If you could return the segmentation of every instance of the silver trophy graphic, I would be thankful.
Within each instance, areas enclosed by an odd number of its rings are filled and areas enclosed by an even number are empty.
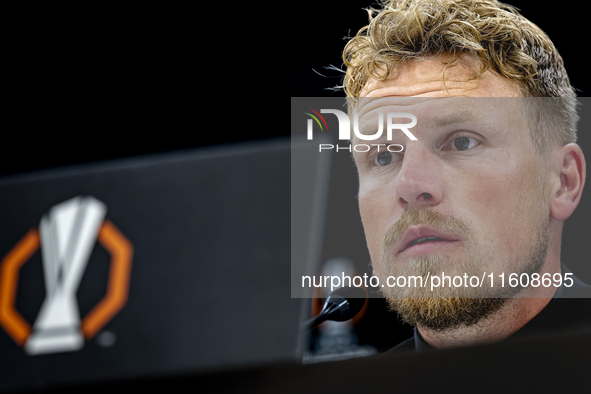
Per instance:
[[[40,237],[46,292],[46,296],[33,327],[33,332],[29,337],[25,345],[25,351],[31,355],[53,352],[74,351],[83,347],[84,339],[80,329],[80,319],[76,296],[77,289],[86,267],[106,212],[106,205],[91,196],[86,197],[75,197],[52,207],[48,213],[42,217],[40,224]]]

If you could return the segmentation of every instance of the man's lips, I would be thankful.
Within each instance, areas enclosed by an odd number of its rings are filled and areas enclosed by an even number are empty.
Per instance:
[[[452,234],[447,234],[428,227],[418,227],[409,229],[403,237],[399,245],[397,254],[398,254],[414,246],[426,243],[441,242],[453,242],[461,240],[459,236]]]

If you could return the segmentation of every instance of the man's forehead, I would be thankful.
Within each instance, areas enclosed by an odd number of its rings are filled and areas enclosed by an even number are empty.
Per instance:
[[[470,98],[448,97],[443,98],[427,97],[407,97],[395,96],[393,97],[381,97],[377,98],[371,97],[367,97],[359,98],[354,111],[358,113],[360,118],[368,116],[373,116],[381,112],[407,112],[411,110],[417,111],[428,110],[447,111],[455,109],[474,105],[476,102]]]
[[[521,102],[520,98],[462,97],[430,98],[421,97],[386,97],[382,98],[360,98],[356,110],[358,116],[361,132],[373,133],[379,119],[380,114],[382,114],[382,122],[387,123],[387,113],[410,113],[417,117],[419,127],[429,127],[442,128],[453,124],[469,122],[488,123],[501,123],[514,118],[520,114]],[[407,120],[400,123],[409,122]]]

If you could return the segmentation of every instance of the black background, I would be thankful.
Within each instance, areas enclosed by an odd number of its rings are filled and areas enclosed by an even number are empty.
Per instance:
[[[268,10],[254,5],[249,6],[262,21],[242,17],[243,5],[218,6],[216,13],[210,8],[185,9],[178,7],[131,7],[29,8],[10,13],[11,23],[4,50],[6,93],[4,138],[0,150],[0,175],[19,173],[37,169],[230,142],[289,135],[289,130],[276,117],[281,114],[277,98],[289,85],[290,97],[338,97],[344,94],[325,89],[342,83],[342,74],[323,68],[330,65],[343,69],[341,55],[347,36],[352,36],[367,23],[367,13],[362,9],[374,4],[370,0],[336,1],[300,2]],[[564,59],[571,81],[580,96],[587,97],[591,89],[587,75],[588,7],[583,1],[545,8],[540,1],[521,1],[510,2],[548,34]],[[226,40],[221,40],[224,32],[229,33]],[[204,24],[208,20],[215,21],[214,25]]]

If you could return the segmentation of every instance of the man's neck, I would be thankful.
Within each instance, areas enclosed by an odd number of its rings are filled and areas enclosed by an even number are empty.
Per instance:
[[[430,345],[437,348],[464,346],[499,341],[507,338],[519,330],[546,307],[555,295],[557,288],[553,286],[547,287],[527,288],[525,293],[520,296],[529,298],[508,298],[501,309],[491,316],[471,326],[463,326],[453,329],[437,331],[422,327],[416,327],[424,340]],[[551,264],[546,263],[540,272],[540,276],[548,272],[551,276],[555,273],[560,273],[560,262],[557,260]]]

